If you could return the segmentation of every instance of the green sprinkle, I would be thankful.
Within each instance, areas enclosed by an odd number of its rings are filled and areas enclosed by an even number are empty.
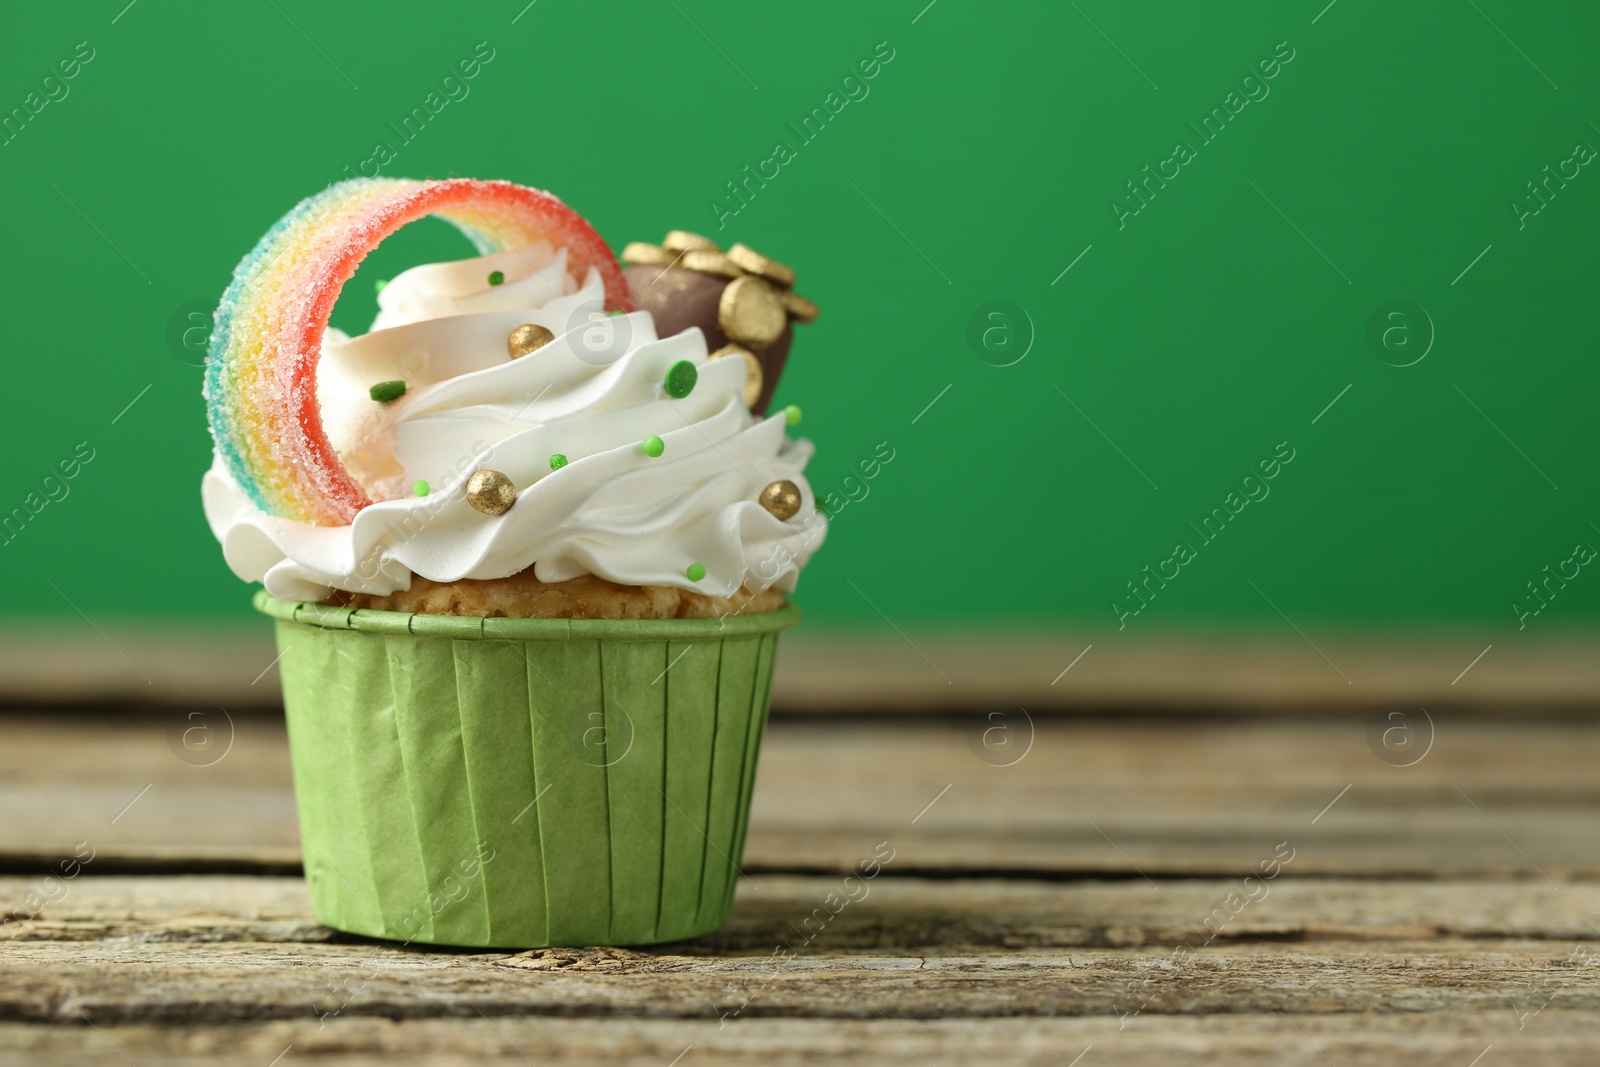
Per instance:
[[[557,470],[567,465],[568,461],[567,457],[563,454],[558,453],[551,455],[549,463],[551,470]]]
[[[706,568],[701,564],[697,562],[692,564],[687,568],[686,574],[690,581],[698,582],[706,576]]]
[[[379,382],[370,387],[369,395],[374,402],[389,403],[403,396],[407,390],[406,383],[401,380]]]
[[[698,371],[694,364],[688,360],[679,360],[671,365],[666,374],[663,387],[667,395],[673,398],[680,399],[687,397],[693,390],[698,380]]]
[[[424,480],[417,480],[413,486],[413,490],[416,496],[421,497],[425,497],[429,495],[430,491],[430,487],[428,482]]]
[[[652,434],[643,440],[641,447],[645,454],[652,457],[660,457],[664,452],[664,443],[661,437]]]
[[[375,283],[375,293],[381,293],[389,283],[387,279],[378,279]]]
[[[504,276],[503,272],[497,270],[491,272],[488,276],[488,284],[491,286],[500,286],[504,281]]]
[[[612,317],[623,316],[627,314],[627,312],[620,310],[613,310],[606,313],[608,317]]]
[[[801,408],[796,405],[789,405],[784,410],[786,424],[791,426],[797,425],[801,422],[803,415]]]

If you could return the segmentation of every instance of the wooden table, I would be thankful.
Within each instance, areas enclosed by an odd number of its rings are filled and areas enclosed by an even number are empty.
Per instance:
[[[65,712],[0,718],[0,957],[0,1064],[392,1062],[726,1063],[1353,1064],[1594,1064],[1600,1055],[1600,740],[1589,715],[1435,714],[1431,748],[1385,749],[1365,715],[1011,719],[1012,745],[985,749],[980,719],[776,719],[768,731],[734,918],[718,936],[641,951],[594,949],[513,952],[397,950],[317,925],[300,878],[289,765],[281,722],[265,714],[210,722],[232,745],[213,766],[190,766],[169,742],[181,718]],[[844,872],[876,851],[893,854],[864,898],[832,910]]]

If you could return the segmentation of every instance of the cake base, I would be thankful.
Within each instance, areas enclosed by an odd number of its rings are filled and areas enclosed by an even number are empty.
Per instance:
[[[410,589],[385,595],[337,593],[329,602],[344,607],[433,615],[475,616],[489,618],[654,620],[673,619],[702,619],[767,613],[784,607],[786,600],[783,594],[771,589],[755,594],[744,588],[732,597],[714,597],[671,586],[650,585],[642,586],[623,585],[590,575],[550,584],[536,579],[531,568],[505,578],[488,580],[465,579],[445,584],[414,575]]]

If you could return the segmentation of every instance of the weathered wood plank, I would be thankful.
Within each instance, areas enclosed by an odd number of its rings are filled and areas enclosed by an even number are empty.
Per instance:
[[[753,870],[845,870],[884,839],[894,844],[900,870],[1173,876],[1245,873],[1285,843],[1296,852],[1289,876],[1512,876],[1557,883],[1599,876],[1600,734],[1588,720],[1535,723],[1439,716],[1433,748],[1413,767],[1390,767],[1369,749],[1365,718],[1302,720],[1182,720],[1010,722],[1017,744],[1000,759],[979,740],[985,724],[775,721],[766,736],[745,860]],[[173,753],[165,720],[55,718],[0,722],[0,870],[29,870],[87,841],[110,869],[149,857],[171,865],[189,857],[216,863],[293,865],[299,852],[282,723],[261,717],[235,719],[232,749],[212,767],[191,766]]]
[[[919,957],[1066,948],[1125,948],[1258,942],[1287,943],[1459,940],[1600,940],[1600,885],[1585,882],[1554,888],[1543,883],[1308,879],[1255,880],[1250,897],[1239,879],[1170,880],[1153,887],[1140,881],[1064,882],[896,878],[890,865],[879,878],[851,889],[857,900],[828,904],[829,893],[844,895],[840,877],[759,875],[740,881],[732,920],[719,934],[671,947],[673,955],[768,955],[777,944],[804,945],[809,952]],[[0,928],[0,943],[93,941],[287,943],[355,942],[317,925],[301,878],[244,876],[84,876],[52,885],[39,878],[0,877],[0,916],[12,916]]]
[[[10,854],[36,864],[47,856],[72,857],[76,843],[85,841],[97,856],[249,858],[258,862],[297,863],[299,856],[284,723],[280,716],[187,709],[160,715],[81,717],[71,714],[0,717],[0,863]]]
[[[651,950],[422,951],[332,934],[310,920],[300,880],[283,878],[96,878],[85,874],[39,916],[5,924],[14,937],[0,949],[0,1019],[67,1026],[85,1015],[99,1025],[193,1025],[268,1020],[599,1015],[699,1019],[798,1017],[922,1019],[1081,1016],[1127,1019],[1149,1015],[1494,1012],[1584,1011],[1600,1022],[1600,931],[1593,924],[1600,886],[1545,888],[1311,881],[1270,883],[1269,895],[1208,927],[1234,883],[1174,882],[1156,889],[1119,884],[1048,885],[879,878],[834,917],[824,903],[837,878],[771,878],[742,888],[730,929],[713,938]],[[7,879],[0,891],[16,892],[20,880]]]
[[[1600,989],[1593,962],[1574,962],[1583,943],[1440,941],[1425,943],[1212,946],[1173,964],[1170,951],[1082,949],[968,956],[891,957],[855,955],[696,957],[605,951],[578,953],[546,951],[518,955],[395,953],[349,944],[293,945],[129,941],[73,943],[12,942],[0,983],[0,1019],[71,1024],[80,1010],[98,1024],[158,1023],[176,1025],[352,1015],[410,1018],[522,1015],[651,1017],[959,1018],[1264,1013],[1302,1014],[1479,1011],[1511,1014],[1550,1005],[1600,1016]]]
[[[1123,632],[1035,627],[1007,632],[995,630],[912,628],[908,637],[883,623],[851,632],[805,626],[785,636],[774,684],[775,706],[808,714],[855,713],[865,709],[909,713],[1023,706],[1039,709],[1111,708],[1252,709],[1274,712],[1311,707],[1359,707],[1395,698],[1440,707],[1462,705],[1580,709],[1600,703],[1600,664],[1595,660],[1593,627],[1525,634],[1507,642],[1497,628],[1477,630],[1415,629],[1375,635],[1368,629],[1307,626],[1323,657],[1288,626],[1189,629],[1131,626]],[[159,702],[236,708],[274,706],[279,693],[271,629],[264,619],[198,629],[141,619],[135,626],[101,619],[96,630],[74,618],[58,626],[0,629],[0,702]],[[1496,645],[1458,685],[1452,682],[1491,641]],[[1061,672],[1090,644],[1094,646],[1061,682]]]
[[[1442,721],[1435,748],[1413,768],[1386,767],[1368,749],[1360,721],[1043,723],[1021,763],[995,768],[975,755],[961,726],[776,723],[770,732],[748,851],[757,869],[846,868],[884,839],[897,850],[886,874],[805,942],[838,877],[756,876],[742,883],[733,921],[716,937],[644,953],[606,950],[515,953],[397,951],[317,927],[296,877],[106,877],[115,860],[162,854],[170,864],[292,862],[296,851],[281,729],[270,720],[243,721],[228,756],[211,769],[184,765],[150,722],[0,724],[0,862],[15,870],[91,841],[97,857],[35,917],[26,898],[39,876],[0,878],[0,937],[0,1063],[257,1062],[315,1054],[331,1063],[524,1061],[575,1063],[701,1063],[1067,1063],[1092,1044],[1082,1064],[1187,1062],[1468,1064],[1512,1062],[1591,1063],[1600,1020],[1600,891],[1592,726],[1581,724]],[[1283,843],[1294,855],[1253,901],[1244,877]],[[960,879],[963,869],[1026,873],[1024,880]]]
[[[1310,1067],[1403,1063],[1410,1067],[1458,1067],[1521,1064],[1543,1067],[1593,1067],[1596,1017],[1552,1006],[1521,1028],[1512,1012],[1304,1015],[1289,1019],[1272,1012],[1206,1017],[1142,1015],[1123,1022],[1114,1017],[957,1019],[739,1019],[719,1028],[715,1020],[513,1017],[400,1020],[343,1016],[319,1028],[315,1019],[194,1027],[0,1024],[0,1067],[76,1067],[80,1064],[174,1063],[190,1067],[264,1067],[282,1054],[281,1067],[308,1060],[340,1067],[387,1067],[397,1062],[435,1067],[474,1067],[485,1062],[644,1067],[758,1064],[764,1067],[810,1067],[817,1064],[867,1064],[912,1067],[1018,1064],[1027,1067],[1065,1067],[1081,1054],[1077,1066],[1164,1067],[1209,1061],[1235,1067]]]

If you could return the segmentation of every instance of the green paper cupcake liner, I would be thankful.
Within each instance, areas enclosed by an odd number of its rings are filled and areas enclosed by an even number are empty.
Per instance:
[[[696,937],[719,929],[729,915],[744,843],[759,747],[768,709],[778,632],[798,622],[800,608],[723,619],[639,621],[512,619],[419,615],[280,601],[261,591],[254,606],[275,619],[307,882],[318,920],[334,929],[401,942],[509,948],[644,944]]]

